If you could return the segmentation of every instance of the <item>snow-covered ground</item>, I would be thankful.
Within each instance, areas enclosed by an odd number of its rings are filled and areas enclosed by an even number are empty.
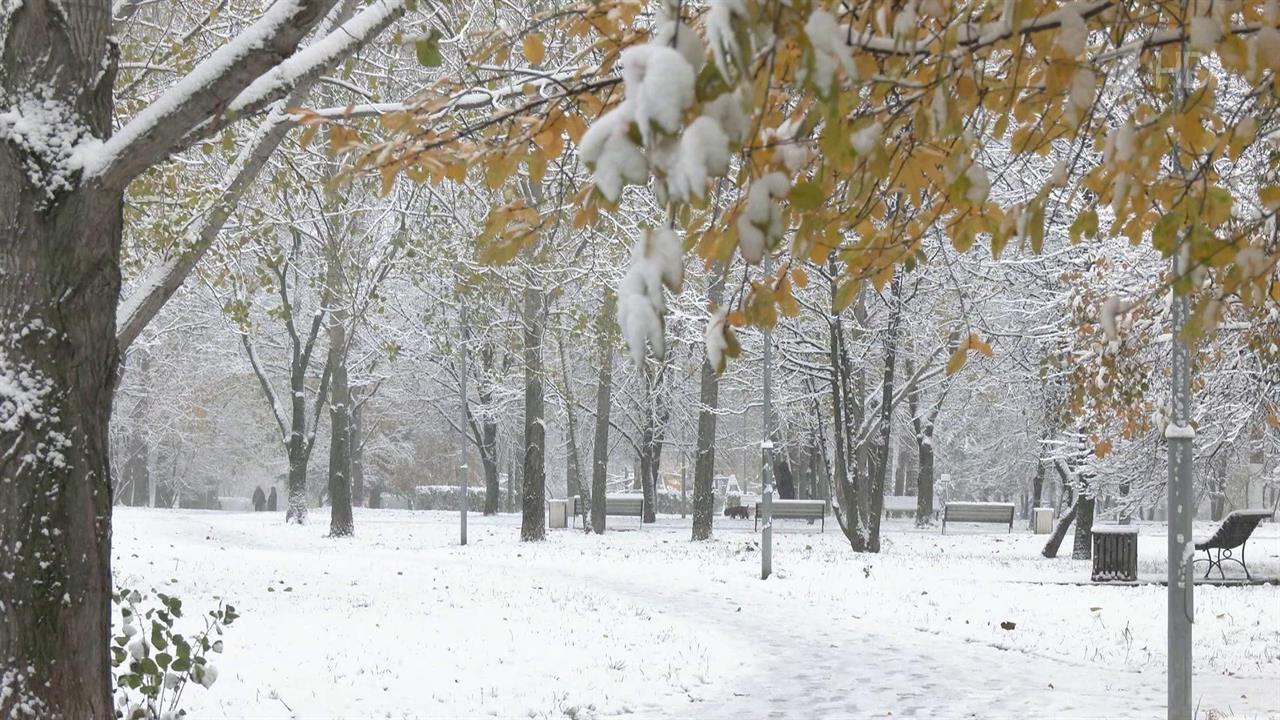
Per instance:
[[[759,552],[750,522],[717,518],[714,542],[690,544],[688,521],[670,516],[640,530],[635,518],[610,518],[611,531],[602,537],[555,529],[545,543],[518,543],[518,516],[471,517],[470,546],[458,547],[456,513],[356,510],[356,538],[327,539],[327,511],[315,511],[308,527],[284,526],[281,515],[117,508],[114,535],[115,573],[119,584],[177,594],[192,614],[226,599],[243,615],[228,631],[215,686],[188,690],[186,706],[199,718],[686,717],[1156,718],[1165,715],[1165,587],[1105,587],[1087,584],[1088,562],[1039,557],[1044,537],[979,525],[918,532],[905,521],[888,521],[881,555],[854,555],[832,521],[824,534],[798,521],[776,523],[773,579],[759,581]],[[1195,694],[1201,717],[1280,718],[1280,586],[1196,587]],[[1280,577],[1280,525],[1261,526],[1247,550],[1254,574]],[[1160,525],[1141,526],[1140,573],[1163,573],[1164,533]]]

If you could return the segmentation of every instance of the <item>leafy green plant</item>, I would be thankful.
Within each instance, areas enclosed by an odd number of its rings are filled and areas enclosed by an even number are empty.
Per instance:
[[[117,718],[124,720],[175,720],[187,715],[180,705],[185,688],[192,682],[209,689],[219,676],[216,666],[208,660],[210,653],[221,653],[223,649],[222,631],[239,617],[233,605],[220,602],[217,608],[206,613],[203,631],[191,638],[175,631],[175,623],[183,617],[182,599],[152,589],[156,602],[145,602],[148,597],[135,590],[121,587],[112,598],[121,615],[120,634],[113,636],[111,651],[116,684],[115,701]]]

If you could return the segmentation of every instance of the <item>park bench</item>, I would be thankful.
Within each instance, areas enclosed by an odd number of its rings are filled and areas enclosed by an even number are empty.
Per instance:
[[[787,500],[779,499],[772,501],[770,519],[794,519],[821,520],[821,531],[825,533],[826,500]],[[755,521],[752,528],[757,529],[761,511],[762,503],[758,502],[755,505]]]
[[[1205,551],[1207,558],[1197,558],[1193,562],[1207,562],[1208,566],[1204,577],[1207,578],[1214,567],[1218,567],[1221,578],[1225,579],[1222,563],[1228,560],[1236,562],[1242,566],[1248,580],[1252,579],[1244,560],[1244,549],[1248,540],[1259,523],[1273,515],[1273,511],[1265,509],[1247,509],[1232,512],[1226,516],[1211,537],[1195,544],[1195,551]],[[1233,557],[1233,551],[1239,547],[1239,557]]]
[[[605,516],[630,516],[643,518],[644,512],[644,502],[643,495],[635,494],[623,494],[619,495],[605,495]],[[573,501],[573,517],[576,526],[576,518],[584,515],[583,500],[580,496],[574,496]]]
[[[998,524],[1007,524],[1010,533],[1012,530],[1015,508],[1013,503],[955,502],[947,502],[944,507],[941,533],[945,534],[947,522],[993,523]]]

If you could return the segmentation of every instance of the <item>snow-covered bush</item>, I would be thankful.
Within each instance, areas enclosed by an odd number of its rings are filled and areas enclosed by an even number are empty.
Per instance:
[[[207,659],[209,654],[223,651],[222,631],[239,616],[233,605],[221,603],[207,614],[204,630],[192,639],[174,631],[175,622],[182,617],[182,602],[179,598],[152,590],[161,606],[142,609],[146,597],[134,589],[122,588],[115,593],[113,600],[120,613],[119,634],[112,636],[112,663],[116,684],[115,699],[116,717],[125,720],[175,720],[187,714],[179,705],[184,690],[190,681],[209,689],[218,677],[217,667]]]
[[[415,496],[413,508],[419,510],[430,510],[459,511],[461,507],[462,488],[458,486],[446,485],[420,485],[415,488]],[[483,512],[484,502],[484,487],[468,487],[468,511]]]

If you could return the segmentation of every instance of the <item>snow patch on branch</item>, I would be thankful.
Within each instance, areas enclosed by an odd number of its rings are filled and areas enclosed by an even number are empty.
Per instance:
[[[837,65],[849,80],[856,81],[858,77],[851,49],[843,40],[842,31],[833,15],[822,9],[815,9],[807,20],[804,29],[813,51],[813,68],[811,78],[821,95],[828,96],[833,89]]]
[[[299,11],[303,0],[277,0],[265,11],[260,19],[241,34],[221,47],[105,141],[95,139],[81,143],[75,152],[76,164],[82,168],[87,177],[104,174],[125,154],[136,148],[162,124],[175,121],[175,115],[181,108],[206,91],[210,85],[222,79],[249,55],[269,45]]]
[[[291,56],[285,61],[259,77],[237,96],[227,108],[230,113],[235,114],[273,100],[292,89],[303,78],[309,74],[319,72],[337,62],[367,41],[405,8],[405,0],[378,0],[337,29]]]

